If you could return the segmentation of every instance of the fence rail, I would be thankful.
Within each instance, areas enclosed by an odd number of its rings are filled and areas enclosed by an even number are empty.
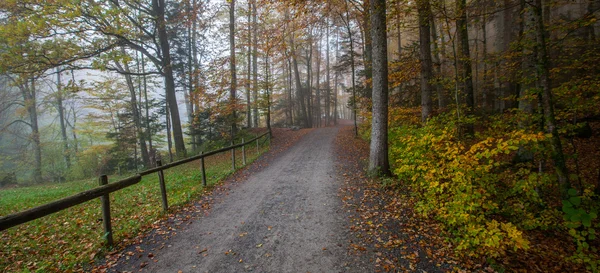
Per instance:
[[[167,207],[166,191],[162,183],[164,183],[162,171],[187,163],[200,160],[204,163],[204,158],[209,156],[243,147],[255,141],[258,149],[258,140],[266,136],[270,139],[270,132],[266,132],[250,140],[234,145],[187,158],[163,165],[158,165],[157,167],[142,171],[135,175],[110,184],[102,185],[107,179],[105,175],[99,177],[101,186],[33,208],[5,216],[0,217],[0,231],[29,222],[66,209],[92,200],[98,198],[102,198],[102,215],[107,217],[103,221],[104,230],[105,229],[107,244],[112,245],[112,230],[110,224],[110,206],[108,197],[110,193],[115,192],[136,184],[141,181],[143,176],[149,175],[155,173],[159,173],[161,177],[161,192],[163,204],[163,209],[167,211]],[[201,171],[203,175],[203,185],[206,186],[206,182],[204,176],[205,171],[204,164],[201,164]],[[242,150],[245,158],[245,149]],[[235,162],[232,167],[235,169]]]

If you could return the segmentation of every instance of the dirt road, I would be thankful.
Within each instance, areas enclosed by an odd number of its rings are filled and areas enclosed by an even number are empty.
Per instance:
[[[152,253],[150,258],[146,253],[123,263],[113,270],[123,271],[164,272],[351,272],[365,272],[360,266],[352,265],[347,254],[347,237],[346,216],[338,196],[339,183],[335,173],[333,147],[338,128],[317,129],[305,136],[293,146],[273,159],[267,167],[249,175],[244,182],[234,185],[227,194],[216,200],[208,214],[199,218],[170,238],[165,247]]]

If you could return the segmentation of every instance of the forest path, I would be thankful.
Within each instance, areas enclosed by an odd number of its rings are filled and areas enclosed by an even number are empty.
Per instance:
[[[139,245],[129,249],[140,254],[119,261],[111,270],[116,272],[131,271],[156,272],[354,272],[365,272],[365,263],[351,265],[348,253],[348,240],[347,215],[338,196],[341,181],[336,177],[335,166],[334,141],[339,129],[335,127],[314,129],[288,149],[278,154],[267,162],[268,166],[248,174],[242,183],[235,184],[224,194],[215,198],[212,208],[204,216],[194,217],[158,246],[158,244]]]

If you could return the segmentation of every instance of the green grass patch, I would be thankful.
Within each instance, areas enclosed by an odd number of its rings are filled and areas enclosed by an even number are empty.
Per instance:
[[[0,272],[57,272],[81,270],[108,250],[105,246],[101,217],[100,200],[93,200],[85,203],[19,226],[0,232]],[[158,174],[152,174],[143,177],[140,183],[111,194],[111,215],[115,244],[123,246],[127,240],[151,228],[152,224],[165,216],[162,210]],[[37,206],[99,186],[96,178],[74,182],[0,190],[0,217]],[[200,197],[204,191],[199,160],[164,171],[170,211]],[[209,188],[233,173],[230,151],[205,158],[207,182]],[[268,145],[261,145],[257,155],[255,145],[249,144],[246,151],[248,164],[257,159],[259,155],[268,150]],[[243,167],[241,148],[236,150],[236,168]],[[109,183],[117,181],[123,177],[109,176]]]

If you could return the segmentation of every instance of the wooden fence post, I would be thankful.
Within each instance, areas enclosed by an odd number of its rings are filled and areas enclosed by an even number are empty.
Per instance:
[[[259,140],[257,137],[256,142],[256,153],[258,156],[259,152]],[[258,135],[257,136],[258,138]]]
[[[206,177],[205,166],[205,162],[204,157],[201,157],[201,167],[202,179],[202,183],[203,187],[206,187],[207,185]],[[202,154],[204,154],[203,150],[201,153]]]
[[[245,145],[245,141],[243,137],[242,140],[242,149],[243,165],[245,166],[247,162],[246,159]]]
[[[236,167],[235,169],[235,148],[231,149],[232,166],[232,171],[235,171]],[[231,146],[233,146],[234,145],[234,141],[232,140],[231,142]]]
[[[103,224],[106,240],[108,246],[113,246],[113,238],[111,222],[110,209],[110,201],[108,193],[100,197],[102,210],[102,216]],[[101,175],[99,178],[99,184],[100,186],[108,184],[108,177],[105,175]]]
[[[163,170],[159,170],[158,173],[161,194],[162,204],[163,211],[166,212],[168,211],[168,203],[166,189],[165,183]],[[162,165],[161,159],[156,161],[157,167],[161,167]]]

